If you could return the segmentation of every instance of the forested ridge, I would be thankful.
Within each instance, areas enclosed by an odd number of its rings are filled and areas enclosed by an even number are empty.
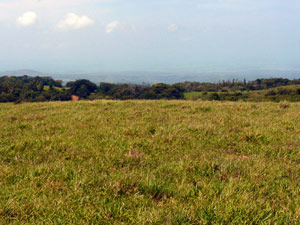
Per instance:
[[[50,77],[39,77],[41,76],[32,77],[24,75],[20,77],[10,76],[6,76],[0,77],[0,102],[32,102],[55,101],[70,101],[75,94],[80,99],[87,99],[91,100],[100,99],[118,99],[122,100],[133,99],[182,99],[187,98],[192,99],[215,100],[228,100],[232,101],[243,100],[252,100],[254,95],[256,101],[264,100],[277,101],[281,100],[300,101],[300,79],[292,80],[281,78],[258,79],[253,81],[239,80],[234,79],[229,81],[220,81],[216,83],[186,82],[177,83],[172,85],[161,83],[152,85],[122,84],[115,84],[102,82],[98,85],[88,80],[84,79],[69,82],[65,84],[60,80],[55,80]]]

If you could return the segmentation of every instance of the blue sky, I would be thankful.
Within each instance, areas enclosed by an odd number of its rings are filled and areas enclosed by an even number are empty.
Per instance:
[[[138,71],[189,71],[193,72],[261,69],[300,70],[300,0],[294,0],[0,0],[0,70],[33,69],[48,72]]]

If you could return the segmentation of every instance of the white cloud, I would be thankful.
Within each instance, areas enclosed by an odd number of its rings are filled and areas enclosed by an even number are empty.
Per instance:
[[[78,29],[94,24],[94,21],[88,17],[86,16],[79,16],[73,13],[68,13],[65,18],[64,20],[60,21],[57,25],[58,28],[61,29],[65,30],[70,29]]]
[[[23,14],[23,15],[17,18],[17,23],[24,26],[28,26],[32,25],[36,22],[37,16],[38,15],[34,12],[30,11]]]
[[[112,32],[119,26],[120,22],[118,21],[114,21],[106,25],[106,33],[111,33]]]
[[[177,30],[179,29],[177,24],[170,24],[168,27],[168,31],[173,32],[179,31]]]

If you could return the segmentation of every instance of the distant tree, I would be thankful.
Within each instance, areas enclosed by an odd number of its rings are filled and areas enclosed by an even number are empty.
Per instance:
[[[219,97],[218,93],[211,93],[209,96],[209,100],[220,100],[220,95]]]
[[[71,88],[73,85],[75,81],[70,81],[66,83],[66,87],[67,87]]]
[[[106,95],[111,95],[112,93],[113,89],[117,87],[118,86],[114,84],[101,82],[100,84],[99,91]]]
[[[91,93],[95,92],[97,88],[96,84],[95,84],[88,80],[82,79],[80,80],[78,80],[73,83],[70,89],[71,94],[74,94],[82,98],[87,98]]]
[[[62,83],[64,82],[61,80],[55,80],[54,85],[56,87],[62,88],[63,87]]]
[[[40,92],[42,92],[44,89],[44,84],[41,82],[39,82],[37,86],[37,90]]]

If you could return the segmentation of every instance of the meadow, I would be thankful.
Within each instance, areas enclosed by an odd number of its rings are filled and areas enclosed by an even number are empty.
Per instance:
[[[99,100],[94,101],[30,103],[17,104],[7,103],[0,104],[0,224],[191,224],[300,224],[300,103],[187,101],[179,100],[137,101],[119,101]]]

